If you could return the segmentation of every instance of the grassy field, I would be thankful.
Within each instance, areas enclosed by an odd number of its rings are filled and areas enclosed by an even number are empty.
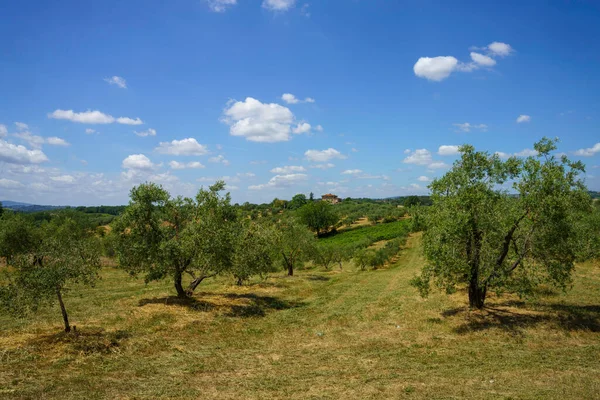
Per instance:
[[[374,225],[365,225],[343,231],[339,233],[320,239],[319,242],[321,244],[341,246],[353,245],[359,242],[366,242],[365,248],[372,243],[380,241],[393,239],[397,237],[407,235],[410,229],[409,226],[410,222],[407,219],[399,221]]]
[[[524,302],[511,296],[491,297],[485,311],[468,311],[464,292],[452,296],[437,294],[422,300],[408,283],[422,264],[419,235],[412,235],[396,263],[385,270],[358,272],[348,265],[341,271],[304,270],[289,278],[279,273],[264,282],[236,288],[225,278],[200,287],[194,302],[183,304],[172,297],[174,290],[169,283],[146,285],[115,269],[105,269],[101,283],[95,289],[75,290],[64,297],[80,337],[61,335],[60,311],[53,307],[27,320],[0,319],[0,399],[148,399],[167,398],[190,399],[338,399],[342,398],[539,399],[600,399],[600,266],[589,264],[578,266],[573,290],[566,294],[549,292],[535,302]]]

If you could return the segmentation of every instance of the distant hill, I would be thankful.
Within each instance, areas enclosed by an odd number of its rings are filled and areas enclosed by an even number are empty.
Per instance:
[[[32,212],[47,211],[57,209],[65,208],[65,206],[38,205],[26,203],[18,202],[7,200],[1,200],[2,205],[4,208],[27,213]]]

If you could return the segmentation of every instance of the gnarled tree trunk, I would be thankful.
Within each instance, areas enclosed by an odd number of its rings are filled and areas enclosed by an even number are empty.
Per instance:
[[[182,298],[186,298],[187,294],[182,285],[182,275],[181,271],[176,270],[174,277],[174,285],[177,292],[178,297]]]

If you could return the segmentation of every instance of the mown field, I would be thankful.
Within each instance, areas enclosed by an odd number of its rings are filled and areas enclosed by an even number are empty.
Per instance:
[[[583,399],[600,398],[600,265],[589,263],[578,266],[573,289],[566,294],[545,291],[537,301],[523,301],[512,296],[491,297],[485,311],[469,311],[462,291],[451,296],[436,292],[424,301],[408,283],[423,263],[420,251],[420,235],[412,235],[397,261],[390,268],[360,272],[347,263],[342,271],[300,270],[295,277],[285,277],[283,272],[238,288],[227,277],[203,284],[191,303],[176,300],[170,282],[146,285],[116,269],[104,268],[101,281],[94,289],[75,289],[64,297],[79,336],[64,336],[58,308],[45,309],[25,320],[0,319],[0,398],[11,399],[200,399],[311,399],[368,398]]]

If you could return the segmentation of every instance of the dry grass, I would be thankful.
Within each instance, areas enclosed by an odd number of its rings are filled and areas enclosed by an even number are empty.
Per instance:
[[[78,399],[148,399],[167,398],[190,399],[233,399],[444,398],[555,399],[600,398],[600,274],[598,265],[587,264],[579,266],[573,290],[566,294],[547,291],[538,301],[524,302],[511,296],[492,297],[485,311],[468,311],[463,292],[450,296],[435,294],[424,301],[408,283],[422,263],[418,235],[411,238],[394,267],[376,271],[358,272],[346,266],[343,271],[306,270],[291,278],[280,275],[242,287],[233,286],[227,278],[202,286],[193,300],[184,302],[172,297],[174,291],[168,283],[145,285],[114,269],[106,269],[99,285],[93,289],[75,289],[65,299],[80,336],[60,334],[60,311],[50,308],[27,320],[0,319],[0,398],[15,399],[45,398]]]

